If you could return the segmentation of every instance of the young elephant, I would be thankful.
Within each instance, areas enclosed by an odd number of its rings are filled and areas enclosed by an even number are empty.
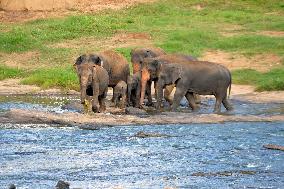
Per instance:
[[[189,61],[184,64],[163,64],[159,65],[158,78],[158,82],[157,87],[158,91],[157,108],[160,109],[163,93],[163,88],[167,85],[176,84],[176,89],[172,106],[172,110],[176,110],[179,105],[182,98],[184,96],[186,97],[193,111],[197,110],[198,108],[195,103],[193,93],[204,95],[215,95],[216,101],[214,111],[217,113],[221,111],[221,102],[227,110],[231,110],[234,108],[229,103],[227,99],[227,90],[229,86],[229,93],[231,89],[231,75],[229,70],[223,66],[215,63],[198,61]],[[155,63],[158,64],[158,62]]]
[[[119,81],[117,85],[114,88],[114,101],[115,107],[119,107],[119,103],[120,104],[120,108],[125,108],[126,100],[127,88],[127,84],[123,81]]]
[[[137,108],[139,107],[140,98],[141,92],[141,72],[137,72],[131,76],[128,77],[127,82],[127,88],[128,92],[127,93],[128,105],[132,105]],[[146,90],[146,95],[149,96],[149,92],[150,91]]]
[[[92,107],[93,112],[101,112],[105,111],[106,108],[105,103],[105,99],[107,94],[109,82],[109,77],[107,71],[101,66],[97,65],[93,63],[90,57],[86,56],[84,56],[84,60],[85,59],[83,63],[77,61],[74,65],[75,68],[79,79],[80,85],[81,98],[81,102],[83,105],[87,105],[88,101],[87,96],[91,96],[90,100],[92,105]]]

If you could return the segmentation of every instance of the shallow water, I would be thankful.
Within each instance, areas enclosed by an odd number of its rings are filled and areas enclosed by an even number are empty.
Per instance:
[[[264,149],[261,145],[270,143],[284,146],[284,123],[228,123],[224,124],[199,124],[183,125],[131,126],[104,128],[97,130],[82,130],[75,127],[71,128],[56,128],[52,127],[42,128],[28,128],[34,125],[23,125],[23,129],[0,129],[0,188],[7,188],[8,184],[15,183],[20,189],[27,188],[33,188],[48,189],[53,188],[60,179],[70,182],[71,187],[92,188],[111,188],[115,187],[130,188],[163,188],[167,187],[180,188],[282,188],[284,184],[284,152]],[[172,136],[159,138],[136,138],[131,136],[140,131],[164,134]],[[215,173],[229,171],[236,174],[226,176]],[[197,172],[214,173],[203,176],[193,176]],[[238,171],[252,171],[253,174],[238,174]],[[8,128],[0,124],[0,128]]]
[[[83,112],[82,107],[80,103],[79,95],[51,95],[47,96],[43,95],[11,95],[9,96],[0,96],[0,112],[6,111],[13,108],[19,109],[32,110],[38,110],[42,111],[58,113],[62,113],[67,111],[72,112]],[[230,113],[237,115],[277,115],[284,114],[284,103],[253,103],[245,101],[235,100],[230,100],[234,106],[234,111]],[[212,113],[213,111],[215,100],[212,98],[202,100],[201,110],[197,113],[204,114]],[[181,106],[180,111],[185,112],[191,112],[191,110],[188,106],[187,100],[183,99],[181,103],[182,107]],[[224,106],[221,111],[225,112]]]

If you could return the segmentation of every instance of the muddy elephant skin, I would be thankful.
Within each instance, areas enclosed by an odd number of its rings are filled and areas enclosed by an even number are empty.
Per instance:
[[[92,104],[92,109],[94,112],[103,111],[106,109],[105,103],[105,99],[107,94],[109,82],[109,77],[107,71],[101,66],[94,63],[92,59],[92,55],[82,55],[77,59],[75,64],[74,64],[79,80],[80,83],[81,101],[82,104],[86,104],[86,102],[90,99],[86,96],[89,96]]]
[[[165,54],[167,55],[163,55],[153,58],[146,58],[143,60],[141,72],[142,72],[141,81],[141,92],[140,105],[142,105],[144,100],[145,94],[146,89],[147,91],[147,83],[152,82],[152,81],[156,82],[158,78],[157,75],[157,69],[158,71],[157,65],[159,64],[151,64],[151,62],[159,61],[160,64],[166,64],[174,62],[175,63],[182,63],[186,61],[196,61],[196,58],[189,55],[177,54]],[[166,90],[165,91],[165,98],[171,105],[170,95],[174,87],[174,85],[170,86],[167,86]],[[150,89],[150,95],[151,93],[151,87]],[[155,87],[156,89],[156,84]]]
[[[159,61],[155,61],[154,64],[158,64],[158,78],[157,89],[158,95],[157,104],[157,108],[160,109],[162,100],[163,92],[163,88],[167,85],[176,84],[176,89],[172,106],[172,110],[176,110],[180,103],[181,99],[185,96],[189,102],[190,106],[194,111],[198,109],[197,105],[196,105],[194,100],[193,93],[204,95],[215,95],[216,101],[214,111],[215,113],[219,113],[221,110],[221,102],[228,111],[233,109],[232,105],[228,102],[227,97],[227,93],[228,87],[230,93],[231,85],[231,74],[229,70],[225,67],[221,65],[215,63],[200,61],[185,61],[185,64],[178,64],[174,63],[170,64],[160,64]]]
[[[126,82],[122,81],[120,81],[114,88],[114,101],[115,107],[125,108],[126,103],[127,91],[127,86]]]

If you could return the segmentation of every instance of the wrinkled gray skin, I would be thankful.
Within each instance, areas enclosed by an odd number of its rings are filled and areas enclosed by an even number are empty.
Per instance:
[[[92,59],[92,55],[82,55],[77,59],[75,64],[74,65],[75,68],[79,79],[80,85],[81,99],[81,103],[84,104],[86,100],[90,99],[86,97],[89,96],[92,104],[92,108],[93,112],[101,112],[105,111],[106,108],[105,103],[105,99],[107,95],[109,80],[108,72],[102,67],[94,63]]]
[[[148,47],[144,48],[136,48],[132,50],[130,54],[131,56],[131,60],[133,68],[133,74],[137,73],[137,72],[141,71],[143,60],[146,58],[152,58],[157,57],[161,55],[165,55],[166,53],[163,49],[154,47]]]
[[[128,62],[126,58],[120,54],[116,52],[111,50],[101,52],[92,54],[89,55],[90,59],[94,64],[99,65],[105,68],[109,75],[109,87],[110,87],[114,88],[117,84],[119,81],[123,81],[127,82],[127,78],[130,74],[130,71]],[[80,60],[81,56],[76,60]]]
[[[152,64],[151,62],[159,61],[160,64],[169,64],[173,62],[177,63],[181,63],[187,61],[194,61],[198,60],[194,57],[188,55],[178,54],[165,54],[167,55],[162,55],[157,57],[151,58],[146,58],[143,60],[141,73],[142,71],[141,86],[141,94],[140,105],[142,105],[146,89],[151,95],[151,89],[152,88],[148,89],[145,87],[147,83],[154,81],[156,83],[158,78],[157,73],[158,68],[158,64]],[[176,85],[169,85],[166,87],[165,94],[165,98],[171,105],[172,103],[170,97],[170,95],[175,86]],[[200,103],[200,98],[198,95],[194,95],[197,103]],[[155,84],[155,88],[156,90],[156,86]],[[157,90],[156,93],[157,95]]]
[[[131,76],[128,77],[127,82],[127,101],[129,106],[133,105],[131,106],[138,108],[139,106],[140,97],[141,93],[141,72],[137,72]],[[146,93],[148,97],[149,95],[148,91],[147,90]]]
[[[231,75],[229,70],[223,66],[218,64],[214,63],[199,61],[191,62],[193,61],[186,62],[186,64],[160,64],[158,60],[154,63],[158,65],[158,81],[157,86],[158,94],[157,105],[157,109],[160,109],[163,93],[163,88],[167,85],[176,84],[176,89],[172,106],[172,110],[176,110],[179,105],[183,96],[185,96],[194,112],[199,109],[194,100],[193,93],[204,95],[215,95],[216,101],[214,111],[215,113],[219,113],[221,110],[221,102],[228,111],[233,109],[232,105],[228,102],[227,97],[227,89],[231,90]]]
[[[120,81],[114,88],[114,101],[115,107],[125,108],[126,102],[127,89],[127,85],[126,82],[122,81]]]
[[[131,54],[131,59],[133,70],[133,74],[138,73],[136,72],[141,72],[142,64],[145,58],[150,58],[157,57],[161,55],[165,55],[166,53],[163,49],[155,47],[147,47],[143,48],[136,48],[131,51],[130,56]],[[145,89],[147,94],[152,94],[147,92],[151,91],[151,87],[152,81],[150,81],[145,83]],[[148,101],[147,105],[151,106],[152,104],[153,106],[151,95],[147,95],[148,99]],[[144,101],[144,97],[143,96],[143,100],[140,101]],[[136,105],[135,105],[136,107],[138,106]],[[139,97],[140,99],[140,94]]]

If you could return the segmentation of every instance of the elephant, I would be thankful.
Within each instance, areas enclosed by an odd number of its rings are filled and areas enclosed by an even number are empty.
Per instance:
[[[160,64],[165,64],[174,62],[177,63],[181,63],[185,61],[194,61],[198,60],[196,58],[189,55],[177,54],[165,54],[167,55],[163,55],[153,58],[146,58],[143,60],[141,72],[142,73],[141,80],[141,91],[140,106],[142,106],[144,99],[145,95],[145,91],[148,90],[151,95],[151,89],[150,87],[150,92],[147,88],[148,83],[153,81],[156,83],[158,78],[157,75],[157,69],[156,64],[151,64],[151,62],[159,61]],[[174,85],[170,85],[172,86],[167,86],[165,90],[165,99],[171,104],[170,94],[174,88]],[[194,95],[197,102],[200,102],[200,98],[198,95]],[[156,89],[156,85],[155,83],[155,87]],[[150,101],[152,102],[151,98]],[[157,90],[156,93],[157,95]]]
[[[90,54],[88,56],[90,61],[97,65],[99,65],[106,69],[109,75],[109,87],[110,87],[114,88],[118,83],[120,80],[127,82],[127,78],[129,74],[130,76],[130,71],[128,62],[126,58],[120,54],[116,52],[111,50],[107,50],[102,52]],[[85,62],[84,56],[86,56],[87,55],[83,55],[79,57],[78,57],[76,61],[79,64]]]
[[[176,84],[176,89],[172,106],[172,110],[176,110],[183,96],[185,96],[194,112],[200,108],[195,104],[193,93],[201,95],[215,95],[216,101],[214,111],[215,113],[219,113],[221,110],[221,102],[228,111],[233,109],[233,106],[228,102],[227,95],[227,91],[229,87],[229,93],[230,95],[232,79],[230,71],[225,67],[219,64],[210,62],[202,61],[185,61],[185,64],[177,64],[173,62],[172,64],[160,64],[159,61],[155,61],[155,64],[157,64],[158,70],[158,76],[157,91],[158,95],[157,104],[157,109],[160,109],[163,93],[163,88],[168,85]]]
[[[145,48],[136,48],[132,50],[130,54],[131,56],[131,60],[133,68],[133,74],[135,74],[137,72],[141,71],[143,60],[146,58],[153,58],[161,55],[165,55],[166,53],[163,49],[155,47],[147,47]]]
[[[88,101],[87,96],[91,96],[92,108],[93,112],[101,112],[105,111],[106,107],[105,104],[105,99],[107,95],[108,88],[109,82],[109,77],[108,73],[105,68],[101,66],[94,63],[92,58],[94,57],[91,55],[83,55],[81,56],[80,57],[80,61],[76,61],[74,65],[75,68],[79,79],[80,85],[81,99],[81,103],[85,105],[87,105]],[[98,109],[98,105],[99,103],[100,107]]]
[[[127,85],[125,81],[119,81],[117,85],[114,88],[114,101],[115,107],[119,107],[119,103],[120,104],[120,108],[125,108],[127,92]]]
[[[141,92],[141,72],[137,72],[131,76],[128,77],[127,82],[127,93],[128,105],[132,105],[137,108],[139,107],[139,104]],[[146,90],[146,94],[149,98],[150,95],[148,90]],[[147,89],[149,89],[148,87]]]

